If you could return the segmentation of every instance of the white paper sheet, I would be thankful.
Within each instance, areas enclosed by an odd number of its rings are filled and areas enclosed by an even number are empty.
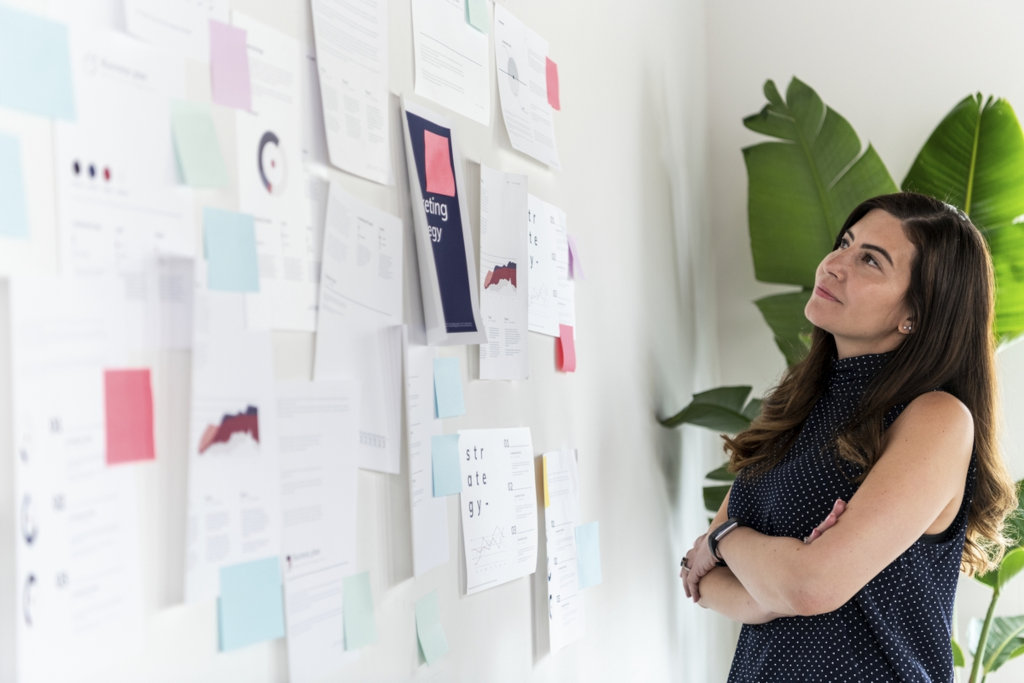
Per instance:
[[[361,383],[359,467],[393,473],[400,472],[402,361],[402,249],[403,229],[400,219],[361,202],[332,182],[329,191],[321,276],[318,331],[316,341],[314,376],[317,380],[338,379],[356,379]]]
[[[481,207],[480,230],[481,314],[487,336],[487,343],[479,345],[480,379],[516,380],[528,378],[529,362],[527,341],[529,290],[529,269],[527,265],[527,179],[526,175],[503,173],[481,164]]]
[[[585,630],[585,614],[583,598],[578,586],[575,529],[580,520],[579,502],[580,490],[577,457],[575,449],[544,454],[544,473],[546,490],[544,515],[546,539],[549,637],[551,652],[555,653],[569,643],[581,638]]]
[[[330,161],[336,167],[382,184],[391,184],[390,151],[388,136],[388,16],[386,0],[312,0],[312,8],[320,88]]]
[[[574,324],[574,287],[568,276],[568,249],[565,230],[566,214],[556,206],[531,195],[528,200],[527,235],[528,239],[529,273],[529,330],[556,337],[560,335],[559,324]]]
[[[420,576],[433,568],[449,561],[448,508],[447,497],[433,497],[431,436],[442,434],[442,423],[434,414],[434,390],[433,363],[437,352],[431,347],[409,345],[407,349],[406,364],[406,410],[412,526],[413,568],[415,576]]]
[[[86,24],[121,31],[125,31],[125,24],[122,0],[49,0],[46,4],[47,11],[50,17],[69,24]]]
[[[215,598],[219,592],[219,568],[225,566],[281,553],[281,515],[276,404],[271,343],[268,332],[236,332],[220,329],[214,334],[202,334],[201,320],[197,320],[197,333],[194,345],[188,480],[188,507],[185,592],[188,603]],[[206,296],[199,289],[196,297]]]
[[[185,92],[182,60],[113,32],[82,29],[70,32],[70,45],[75,82],[78,117],[75,122],[57,122],[54,127],[54,149],[62,273],[81,279],[111,279],[113,298],[107,301],[107,312],[124,327],[124,334],[113,341],[124,350],[155,347],[157,343],[154,321],[161,304],[160,292],[149,285],[156,260],[162,256],[192,257],[195,253],[196,232],[193,222],[191,191],[177,186],[176,163],[170,137],[169,96],[179,97]]]
[[[278,416],[281,472],[281,500],[289,678],[295,683],[341,677],[344,665],[359,654],[345,652],[343,639],[342,586],[343,577],[353,573],[356,559],[356,514],[357,478],[356,467],[358,388],[354,382],[290,382],[277,384]]]
[[[124,0],[125,23],[128,32],[141,39],[196,60],[205,62],[209,60],[209,23],[211,19],[227,23],[229,12],[229,0],[186,0],[175,2],[164,0]]]
[[[504,122],[513,148],[555,168],[560,167],[554,130],[552,109],[547,99],[546,59],[548,52],[548,42],[526,26],[501,4],[496,2],[494,9],[494,29],[495,59],[499,96]]]
[[[500,429],[464,430],[459,431],[459,447],[463,484],[460,500],[468,595],[535,572],[537,563],[537,503],[533,448],[529,428],[505,428]]]
[[[490,96],[488,35],[473,28],[466,20],[465,0],[412,0],[413,39],[415,70],[415,92],[484,125],[490,124]]]
[[[103,292],[87,284],[65,279],[22,277],[10,282],[14,424],[14,491],[16,510],[15,558],[17,614],[16,623],[18,681],[70,680],[99,671],[98,663],[129,654],[139,645],[143,618],[135,470],[130,466],[107,467],[103,364],[108,337]]]
[[[18,139],[20,147],[20,163],[26,215],[29,228],[28,238],[14,238],[0,235],[0,276],[19,274],[55,274],[57,270],[57,256],[53,153],[53,130],[50,120],[6,108],[0,108],[0,134]]]
[[[252,88],[252,110],[236,112],[236,148],[240,211],[253,215],[259,263],[259,292],[247,295],[247,324],[252,329],[281,329],[314,331],[318,288],[313,273],[320,254],[312,251],[305,220],[306,178],[303,166],[299,107],[301,103],[300,74],[302,60],[298,41],[239,12],[233,12],[233,25],[245,30]]]
[[[324,119],[324,111],[321,96],[315,46],[309,43],[303,47],[303,65],[300,70],[300,89],[301,105],[300,109],[302,117],[301,128],[303,139],[302,157],[304,164],[326,166],[330,163],[327,146],[327,138]]]

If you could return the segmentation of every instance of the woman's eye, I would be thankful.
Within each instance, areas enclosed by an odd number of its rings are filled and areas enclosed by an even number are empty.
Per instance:
[[[865,253],[862,258],[869,265],[878,268],[879,264],[875,258],[869,253]]]

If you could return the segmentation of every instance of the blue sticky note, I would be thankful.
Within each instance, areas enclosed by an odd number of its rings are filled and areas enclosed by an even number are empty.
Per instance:
[[[415,609],[415,618],[418,642],[427,664],[432,664],[449,651],[449,646],[440,619],[440,613],[437,592],[433,591],[416,602]]]
[[[19,140],[15,137],[0,133],[0,236],[20,238],[27,238],[29,234],[22,170],[20,144]]]
[[[67,27],[60,23],[0,5],[0,105],[24,111],[32,114],[70,120],[75,120],[75,108]]]
[[[343,581],[343,610],[345,649],[349,651],[357,649],[375,642],[377,638],[373,602],[368,571],[356,575],[345,577]]]
[[[458,358],[435,358],[434,363],[434,380],[436,413],[438,418],[447,418],[460,416],[465,414],[465,406],[462,388],[460,363]]]
[[[228,176],[219,145],[215,127],[209,106],[201,103],[181,101],[172,101],[171,106],[171,116],[172,134],[178,168],[186,185],[198,188],[221,188],[228,186]]]
[[[578,587],[581,589],[602,583],[602,576],[600,558],[599,531],[598,521],[575,527],[577,559]]]
[[[458,451],[459,434],[435,435],[431,438],[433,497],[441,497],[460,493],[462,480]]]
[[[466,16],[467,22],[479,31],[486,34],[489,33],[490,20],[489,13],[489,0],[466,0]]]
[[[220,596],[218,601],[220,646],[222,651],[229,651],[252,644],[284,637],[285,631],[282,579],[278,557],[274,556],[220,568]]]
[[[259,292],[258,262],[254,223],[252,215],[207,207],[203,212],[203,246],[208,265],[208,289],[215,290],[245,292]]]

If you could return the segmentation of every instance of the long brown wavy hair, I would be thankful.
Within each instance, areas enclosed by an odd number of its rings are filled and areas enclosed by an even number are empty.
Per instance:
[[[962,211],[926,195],[904,192],[871,198],[857,206],[845,221],[833,247],[838,248],[846,231],[872,210],[880,209],[900,220],[906,236],[916,249],[906,301],[912,311],[913,329],[864,392],[853,419],[841,428],[834,444],[839,457],[860,467],[862,481],[884,450],[884,416],[892,407],[907,403],[923,393],[940,387],[962,401],[973,415],[976,481],[968,517],[967,537],[960,568],[969,574],[987,571],[1001,558],[1008,541],[1003,535],[1004,517],[1017,506],[1015,487],[1003,461],[996,437],[996,390],[993,328],[994,288],[992,264],[984,238]],[[760,414],[745,431],[732,438],[723,436],[731,470],[744,476],[761,474],[778,464],[791,447],[806,417],[826,386],[829,368],[837,352],[832,334],[814,326],[808,356],[787,370],[778,386],[766,396]]]

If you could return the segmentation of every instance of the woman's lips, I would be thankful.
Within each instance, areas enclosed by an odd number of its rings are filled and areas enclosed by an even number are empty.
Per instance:
[[[817,295],[821,297],[832,301],[839,302],[839,300],[827,290],[820,286],[817,286],[814,291]]]

